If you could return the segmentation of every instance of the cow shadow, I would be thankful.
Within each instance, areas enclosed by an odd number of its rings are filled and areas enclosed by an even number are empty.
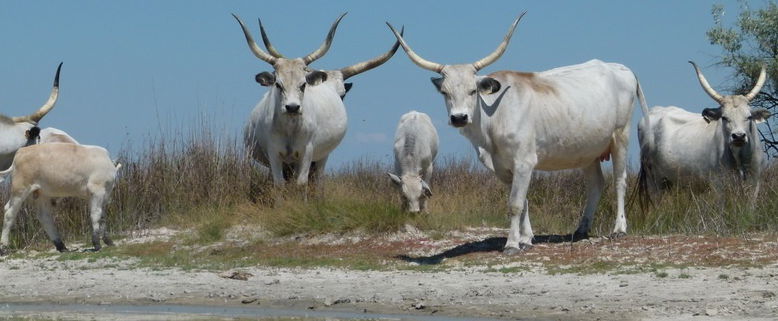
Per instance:
[[[428,256],[420,256],[398,255],[394,258],[408,262],[423,265],[433,265],[440,264],[445,259],[452,258],[474,253],[483,252],[501,252],[503,249],[507,240],[507,237],[492,237],[479,241],[469,242],[455,247],[434,255]],[[554,244],[570,242],[575,242],[588,238],[585,236],[580,236],[573,234],[567,234],[565,235],[538,235],[533,237],[533,244]]]

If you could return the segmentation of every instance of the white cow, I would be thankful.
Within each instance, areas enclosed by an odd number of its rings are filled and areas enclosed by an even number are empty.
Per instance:
[[[640,185],[642,197],[648,197],[648,192],[655,193],[662,186],[678,181],[681,177],[690,176],[706,178],[713,173],[719,173],[723,169],[730,170],[751,182],[755,187],[754,196],[758,195],[763,151],[756,124],[763,122],[772,115],[765,109],[750,110],[749,103],[760,91],[766,80],[766,72],[763,67],[754,88],[747,94],[724,96],[712,89],[696,64],[690,62],[694,67],[702,88],[721,106],[717,108],[705,108],[701,114],[692,113],[675,106],[663,107],[653,107],[647,116],[650,128],[641,123],[638,128],[638,132],[641,149],[641,160]]]
[[[388,173],[391,179],[400,190],[404,208],[409,212],[414,213],[425,210],[427,198],[431,197],[432,193],[428,183],[432,174],[434,160],[437,154],[439,142],[437,132],[430,118],[427,114],[415,111],[411,111],[401,116],[395,136],[394,145],[394,155],[395,159],[394,168],[396,174]]]
[[[38,143],[64,143],[79,144],[79,142],[72,137],[67,133],[61,130],[51,127],[45,128],[40,130]]]
[[[103,217],[103,208],[109,198],[117,172],[121,165],[114,165],[105,149],[101,147],[66,143],[49,143],[33,145],[19,149],[10,168],[0,173],[0,182],[8,173],[12,175],[10,198],[5,207],[3,229],[0,238],[0,255],[8,247],[10,230],[14,224],[16,216],[25,199],[33,193],[38,208],[38,218],[57,250],[61,252],[67,250],[55,226],[51,215],[53,198],[66,197],[78,197],[90,200],[90,214],[92,225],[92,242],[95,250],[99,250],[101,238],[109,247],[113,243],[105,232],[105,223]]]
[[[62,63],[60,63],[56,72],[52,89],[48,101],[34,113],[27,116],[15,117],[8,117],[0,114],[0,170],[5,170],[11,165],[15,152],[20,148],[36,143],[40,129],[37,125],[40,120],[54,107],[58,99],[59,87],[59,79]]]
[[[493,170],[500,180],[511,185],[509,201],[511,228],[504,250],[504,254],[516,254],[532,246],[533,233],[530,223],[526,196],[533,170],[556,170],[583,168],[587,183],[587,200],[580,223],[575,233],[575,238],[586,237],[604,185],[600,162],[612,155],[617,205],[614,236],[625,235],[627,228],[624,207],[624,198],[626,187],[626,154],[634,99],[639,98],[643,111],[647,110],[638,81],[632,71],[623,65],[592,60],[582,64],[563,67],[541,72],[498,71],[486,76],[476,75],[477,71],[496,61],[504,52],[521,17],[513,22],[503,41],[493,53],[472,64],[445,65],[425,60],[414,52],[397,32],[389,25],[411,60],[420,67],[439,73],[442,77],[432,79],[433,84],[444,97],[451,124],[471,141],[484,165]]]
[[[398,48],[399,44],[395,44],[390,51],[372,60],[359,63],[339,70],[327,71],[312,70],[307,65],[324,55],[328,51],[338,24],[345,14],[342,14],[332,25],[325,41],[316,51],[302,58],[286,59],[270,44],[260,22],[263,39],[270,54],[260,49],[243,23],[237,16],[233,15],[240,24],[249,47],[255,56],[274,66],[274,73],[264,72],[257,74],[255,78],[259,84],[270,88],[252,112],[244,133],[245,144],[250,148],[255,159],[270,168],[274,183],[280,186],[294,174],[296,183],[300,185],[307,184],[309,179],[323,174],[328,156],[339,144],[346,132],[347,119],[345,107],[342,100],[351,84],[343,83],[345,79],[378,66],[388,60]]]

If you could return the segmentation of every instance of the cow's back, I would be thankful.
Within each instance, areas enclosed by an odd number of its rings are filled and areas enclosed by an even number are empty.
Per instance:
[[[412,111],[402,116],[395,134],[394,148],[395,164],[395,170],[399,173],[403,173],[406,171],[417,171],[426,168],[433,162],[438,150],[438,135],[430,117],[426,114],[415,111]]]
[[[480,129],[466,129],[463,133],[483,147],[488,140],[493,163],[507,173],[512,167],[515,153],[531,140],[538,157],[536,168],[543,170],[555,170],[584,167],[608,152],[614,132],[628,127],[631,120],[637,88],[637,80],[631,70],[620,64],[592,60],[585,63],[532,73],[505,71],[496,72],[489,75],[502,83],[504,90],[483,97],[486,106],[482,112],[489,123],[483,126],[489,135],[488,139],[478,138]]]
[[[680,176],[689,175],[706,175],[721,164],[722,156],[724,152],[724,141],[720,134],[719,122],[707,123],[699,113],[692,113],[678,107],[672,106],[664,107],[659,106],[651,108],[649,115],[649,120],[652,128],[651,132],[654,138],[653,146],[644,146],[646,130],[639,125],[639,138],[641,142],[641,152],[656,172],[657,177],[663,177],[673,180]]]
[[[21,187],[27,185],[34,185],[38,187],[40,192],[50,197],[73,196],[79,196],[84,197],[88,196],[88,189],[95,185],[101,185],[107,182],[112,183],[116,175],[116,168],[111,160],[107,151],[103,147],[65,143],[48,143],[30,146],[20,149],[14,160],[13,187]]]

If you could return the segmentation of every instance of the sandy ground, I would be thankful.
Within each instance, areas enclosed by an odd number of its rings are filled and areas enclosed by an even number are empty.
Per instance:
[[[327,268],[310,269],[253,267],[230,271],[183,271],[178,269],[134,268],[134,262],[110,259],[62,261],[55,256],[44,258],[0,258],[0,302],[26,302],[40,304],[125,304],[153,306],[171,304],[202,306],[283,308],[304,311],[341,311],[402,314],[421,316],[496,318],[503,319],[586,320],[778,320],[778,260],[778,245],[763,239],[756,248],[750,242],[750,251],[739,252],[725,243],[708,247],[708,251],[726,256],[728,252],[761,258],[758,265],[729,264],[725,266],[697,266],[663,269],[661,274],[656,272],[618,269],[592,273],[555,273],[547,267],[530,261],[542,260],[574,246],[593,255],[619,255],[619,251],[646,252],[645,247],[651,247],[651,253],[661,252],[662,247],[654,244],[673,244],[673,240],[634,238],[632,243],[641,245],[615,246],[604,241],[538,244],[530,255],[509,260],[499,265],[460,264],[437,272],[401,271],[361,271]],[[457,248],[442,244],[422,246],[416,251],[438,255],[418,256],[426,260],[458,260],[452,253]],[[0,304],[0,317],[32,315]],[[463,256],[488,257],[502,255],[496,251],[477,253],[471,251]],[[247,281],[225,278],[234,272],[247,273]],[[98,315],[76,314],[76,318],[100,319]],[[681,256],[673,252],[656,259]],[[410,266],[424,260],[406,259]],[[560,260],[561,268],[575,266]],[[688,239],[677,238],[682,244],[689,244]],[[133,239],[124,242],[139,242]]]

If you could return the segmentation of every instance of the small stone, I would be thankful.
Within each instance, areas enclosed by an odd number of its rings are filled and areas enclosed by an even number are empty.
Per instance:
[[[248,304],[256,302],[259,299],[255,298],[246,298],[248,299],[244,299],[240,302],[243,304]]]
[[[280,280],[276,279],[275,279],[271,281],[267,281],[263,284],[267,285],[271,285],[280,284]]]
[[[426,308],[426,305],[422,302],[417,302],[412,305],[412,306],[414,309],[419,310]]]
[[[705,311],[705,315],[708,316],[714,316],[718,315],[718,310],[714,309],[706,309]]]

